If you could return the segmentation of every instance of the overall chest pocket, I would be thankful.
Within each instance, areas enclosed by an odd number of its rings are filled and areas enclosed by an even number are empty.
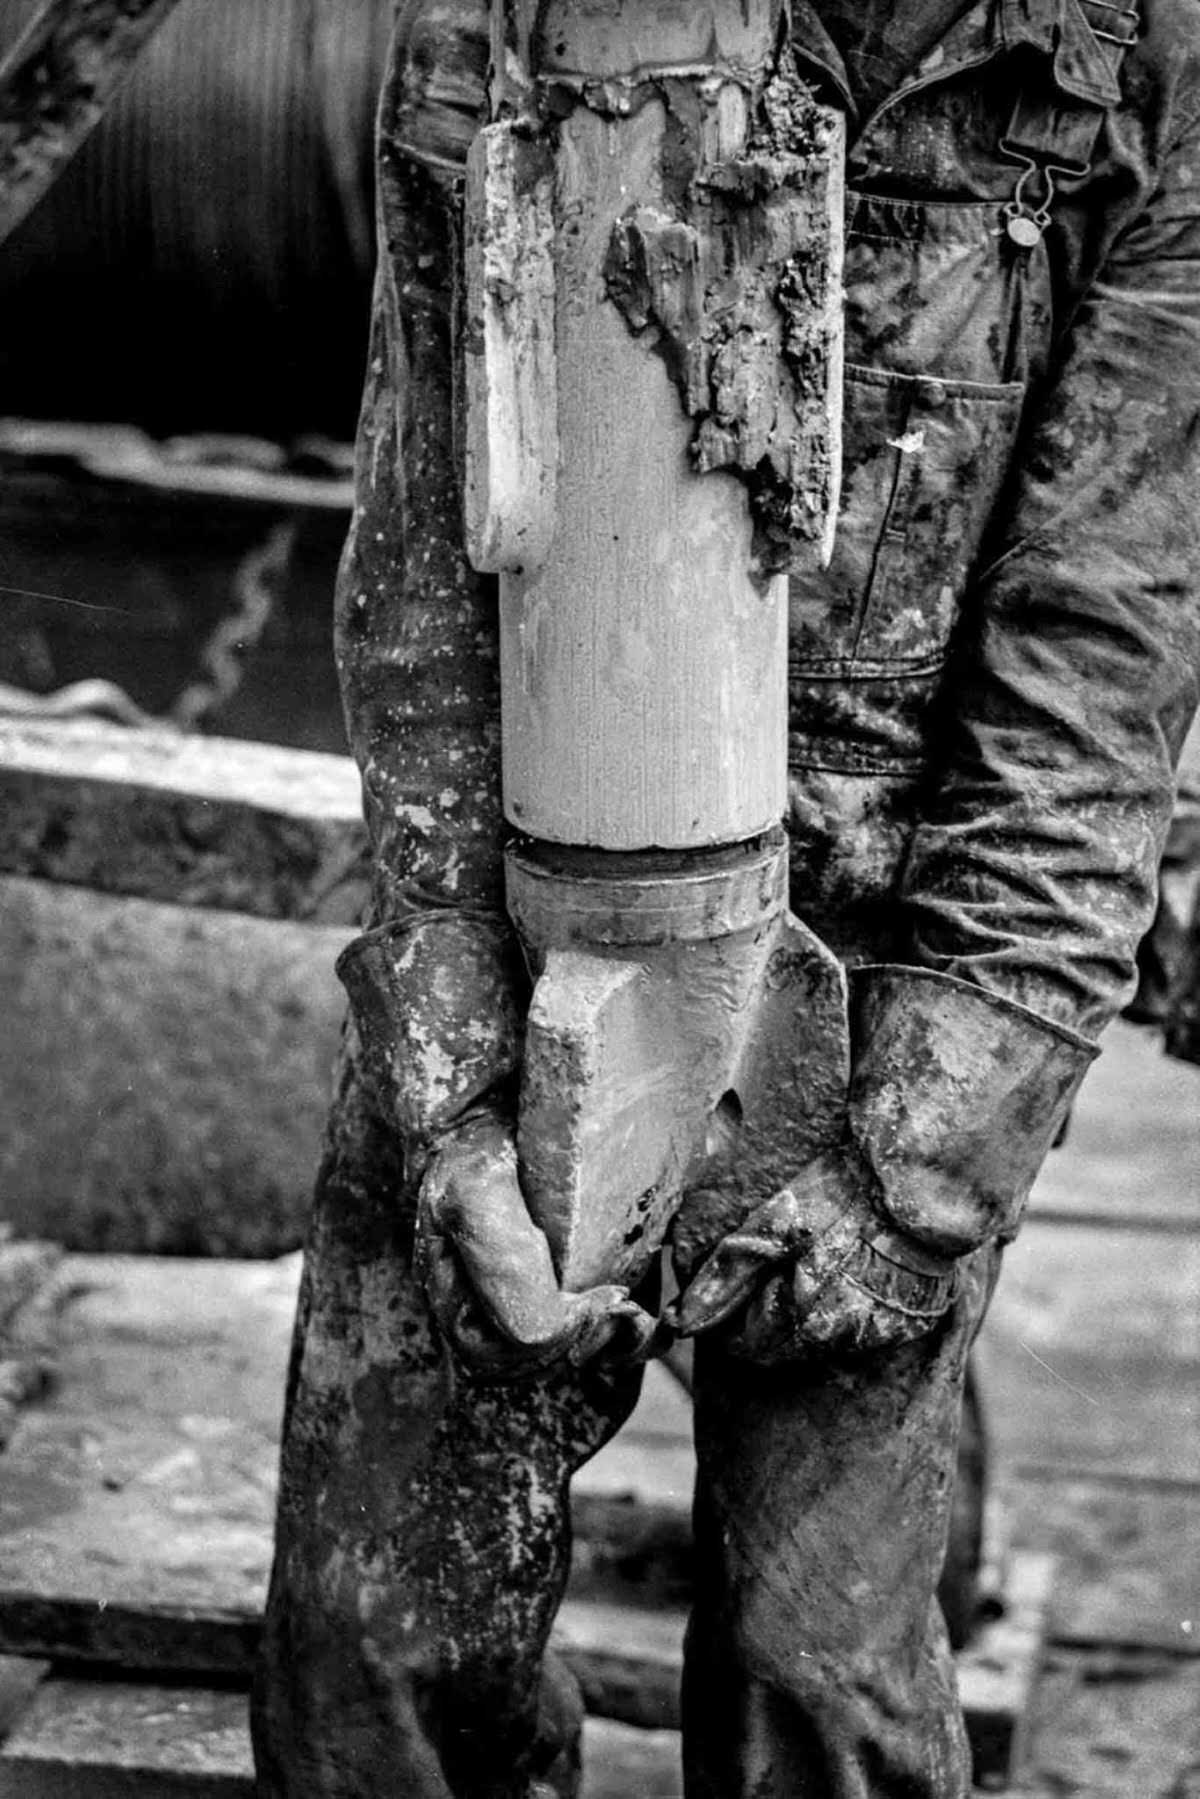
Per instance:
[[[792,668],[866,678],[936,669],[945,657],[970,574],[1007,471],[1019,423],[1024,390],[1021,382],[985,383],[890,372],[850,364],[846,369],[843,488],[835,548],[829,569],[790,582]]]

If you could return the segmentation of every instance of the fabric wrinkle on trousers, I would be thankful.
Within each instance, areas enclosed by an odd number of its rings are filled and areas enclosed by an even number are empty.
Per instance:
[[[576,1791],[582,1707],[572,1677],[543,1651],[567,1575],[570,1551],[567,1482],[574,1469],[606,1440],[636,1402],[641,1374],[579,1378],[567,1371],[513,1385],[475,1383],[450,1366],[410,1268],[415,1202],[394,1138],[375,1119],[358,1076],[349,1032],[308,1237],[286,1400],[276,1550],[252,1720],[259,1793],[275,1799],[527,1799],[536,1778],[567,1798]]]
[[[252,1723],[262,1799],[533,1799],[541,1785],[565,1799],[578,1792],[580,1704],[571,1674],[545,1650],[571,1557],[567,1481],[633,1411],[641,1375],[564,1370],[516,1385],[476,1383],[449,1365],[410,1269],[413,1199],[395,1142],[374,1118],[356,1073],[352,1039],[343,1066],[312,1218],[288,1387],[276,1552]],[[686,1646],[684,1722],[687,1799],[964,1799],[970,1783],[951,1660],[932,1594],[945,1545],[966,1352],[987,1298],[990,1257],[976,1257],[957,1310],[938,1333],[878,1368],[756,1371],[703,1342],[697,1360],[696,1604]]]
[[[736,1361],[702,1340],[696,1358],[697,1489],[694,1508],[696,1592],[686,1640],[683,1701],[685,1786],[688,1799],[960,1799],[971,1790],[970,1760],[949,1647],[935,1593],[948,1535],[967,1357],[994,1285],[1000,1254],[992,1249],[969,1258],[957,1307],[931,1336],[896,1351],[837,1366],[815,1362],[766,1371]]]

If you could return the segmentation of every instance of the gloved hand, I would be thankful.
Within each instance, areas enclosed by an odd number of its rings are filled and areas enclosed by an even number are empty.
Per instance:
[[[702,1262],[667,1316],[667,1323],[685,1337],[726,1324],[720,1341],[730,1353],[766,1366],[811,1355],[834,1356],[880,1350],[909,1342],[929,1332],[953,1304],[957,1289],[957,1259],[924,1246],[892,1224],[881,1206],[878,1185],[861,1155],[850,1144],[813,1160],[791,1184],[758,1205]]]
[[[988,1241],[1011,1241],[1034,1179],[1096,1048],[1069,1028],[955,976],[903,965],[876,964],[850,971],[850,1078],[840,1144],[814,1157],[786,1187],[726,1224],[727,1194],[690,1195],[676,1227],[677,1243],[688,1259],[683,1294],[666,1321],[686,1335],[726,1324],[722,1340],[734,1353],[768,1364],[810,1354],[830,1355],[882,1349],[914,1340],[932,1329],[954,1302],[960,1260]],[[738,1155],[753,1170],[753,1145]],[[697,1266],[692,1256],[716,1242]]]
[[[560,1290],[546,1237],[530,1216],[521,1189],[512,1134],[500,1117],[486,1112],[466,1118],[446,1134],[430,1159],[420,1188],[415,1263],[442,1334],[475,1375],[509,1379],[538,1373],[561,1359],[577,1365],[604,1354],[608,1361],[627,1362],[644,1353],[657,1324],[619,1285],[603,1285],[578,1294]]]
[[[580,1295],[561,1292],[547,1239],[530,1215],[520,1185],[515,1149],[504,1109],[519,1070],[521,977],[512,936],[504,922],[445,910],[402,917],[355,938],[339,958],[338,971],[350,995],[364,1073],[379,1110],[404,1139],[410,1169],[420,1177],[414,1260],[441,1332],[475,1374],[501,1379],[535,1373],[562,1359],[578,1363],[604,1352],[611,1359],[633,1359],[648,1343],[656,1324],[619,1286],[602,1286]]]

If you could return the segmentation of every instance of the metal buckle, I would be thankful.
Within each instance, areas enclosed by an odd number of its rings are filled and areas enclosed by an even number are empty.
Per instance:
[[[1091,25],[1089,20],[1089,26],[1094,36],[1118,46],[1121,50],[1128,50],[1137,43],[1140,15],[1136,9],[1120,3],[1116,0],[1084,0],[1084,6],[1112,13],[1127,21],[1130,29],[1130,34],[1123,37]]]
[[[1051,207],[1056,194],[1055,176],[1077,178],[1087,174],[1091,165],[1037,160],[1014,147],[1006,137],[999,146],[1002,155],[1022,165],[1022,170],[1012,196],[1003,209],[1008,237],[1018,248],[1028,251],[1040,241],[1050,221]],[[1031,178],[1039,175],[1044,179],[1045,191],[1036,204],[1026,198],[1026,187]]]

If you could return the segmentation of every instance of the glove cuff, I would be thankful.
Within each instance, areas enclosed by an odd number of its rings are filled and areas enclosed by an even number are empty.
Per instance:
[[[341,954],[335,968],[349,996],[352,1015],[361,1041],[364,1078],[381,1116],[405,1137],[424,1149],[514,1078],[519,1064],[527,978],[508,922],[442,910],[387,923],[353,940]]]
[[[934,1250],[958,1257],[990,1239],[1014,1235],[1027,1195],[1088,1066],[1098,1052],[1089,1040],[1011,1001],[958,978],[919,968],[878,964],[854,970],[850,976],[852,1068],[849,1102],[849,1130],[879,1185],[882,1209],[901,1232]]]
[[[845,1275],[879,1304],[910,1317],[936,1321],[952,1306],[957,1291],[959,1264],[958,1259],[927,1250],[906,1234],[883,1227],[860,1235],[853,1259],[846,1264]]]
[[[912,1236],[889,1217],[874,1173],[857,1145],[848,1140],[839,1154],[819,1158],[790,1189],[803,1192],[804,1215],[815,1223],[820,1219],[819,1201],[834,1202],[840,1188],[840,1215],[815,1240],[808,1254],[810,1279],[815,1276],[814,1292],[837,1273],[862,1290],[873,1302],[910,1317],[936,1320],[952,1305],[958,1286],[958,1258]]]

